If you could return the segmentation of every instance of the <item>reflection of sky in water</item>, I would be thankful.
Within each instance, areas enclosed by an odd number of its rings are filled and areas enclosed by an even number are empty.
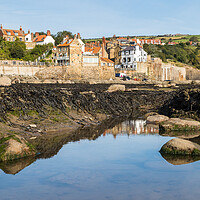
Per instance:
[[[68,144],[63,147],[57,155],[50,159],[42,160],[38,160],[34,163],[26,168],[18,174],[14,175],[7,175],[1,172],[0,176],[1,180],[0,185],[0,199],[40,199],[95,200],[112,199],[116,200],[143,199],[198,199],[200,192],[200,162],[193,163],[179,166],[174,166],[165,161],[158,152],[162,145],[170,139],[169,137],[162,137],[156,134],[140,134],[118,135],[115,140],[107,131],[107,137],[101,137],[94,141],[84,141]]]

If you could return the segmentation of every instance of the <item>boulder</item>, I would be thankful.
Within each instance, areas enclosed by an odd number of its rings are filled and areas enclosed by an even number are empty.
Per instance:
[[[162,132],[179,131],[200,131],[200,122],[196,121],[192,119],[186,119],[172,118],[168,119],[170,120],[164,121],[164,122],[160,124],[160,131]]]
[[[10,136],[9,136],[1,138],[0,143],[0,161],[4,161],[13,160],[29,156],[34,155],[35,155],[35,149],[23,138],[17,135],[12,135]]]
[[[200,145],[199,145],[188,140],[177,138],[176,138],[169,141],[165,144],[162,147],[160,151],[163,154],[167,154],[184,155],[200,155]]]
[[[125,91],[125,85],[115,84],[111,85],[108,89],[107,92],[111,92],[120,91]]]
[[[162,115],[152,115],[154,116],[149,116],[147,117],[147,121],[153,123],[159,123],[169,120],[169,117]]]
[[[0,86],[9,86],[13,83],[11,83],[11,79],[9,77],[3,76],[4,77],[0,77]]]

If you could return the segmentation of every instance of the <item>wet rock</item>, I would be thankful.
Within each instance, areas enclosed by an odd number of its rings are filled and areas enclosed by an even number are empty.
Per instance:
[[[200,155],[200,145],[197,144],[190,141],[178,138],[176,138],[169,141],[165,144],[162,147],[160,151],[163,154],[167,154],[184,155]]]
[[[153,123],[159,123],[169,120],[169,117],[162,115],[152,115],[154,116],[149,116],[147,117],[147,121]]]
[[[11,83],[11,79],[9,77],[3,76],[4,77],[0,77],[0,86],[9,86],[13,83]]]
[[[10,135],[12,136],[4,137],[0,140],[0,160],[3,161],[13,160],[29,156],[34,155],[35,155],[35,151],[32,145],[31,145],[23,138],[17,135]]]
[[[176,118],[172,118],[160,124],[160,131],[162,132],[179,131],[200,131],[200,122],[196,121],[192,119],[182,119]]]
[[[125,91],[126,87],[125,89],[125,85],[115,84],[113,85],[112,85],[108,88],[107,92],[111,92],[120,91]]]

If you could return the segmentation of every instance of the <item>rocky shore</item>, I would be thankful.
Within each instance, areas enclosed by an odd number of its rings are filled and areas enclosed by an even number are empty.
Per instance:
[[[171,86],[165,88],[150,84],[125,84],[121,85],[105,84],[90,84],[86,83],[66,84],[25,84],[14,84],[10,86],[5,86],[0,88],[0,127],[1,131],[0,142],[0,158],[2,161],[16,159],[28,156],[32,156],[51,157],[53,150],[57,151],[67,142],[80,139],[86,137],[98,137],[98,128],[95,133],[95,127],[103,126],[104,128],[110,124],[113,124],[112,119],[117,118],[123,119],[124,118],[141,116],[146,113],[157,112],[170,116],[189,116],[194,119],[199,119],[199,109],[198,105],[199,85],[188,84],[177,87]],[[186,111],[184,107],[176,107],[176,101],[177,99],[188,104]],[[80,134],[78,130],[89,127],[91,131]],[[20,148],[12,148],[12,151],[8,151],[10,147],[11,142]],[[190,97],[189,103],[188,101],[188,94]]]

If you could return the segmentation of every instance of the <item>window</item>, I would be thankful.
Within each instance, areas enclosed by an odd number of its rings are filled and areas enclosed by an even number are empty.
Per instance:
[[[20,41],[22,41],[22,38],[20,38]]]
[[[134,58],[134,61],[136,61],[136,58]]]
[[[18,32],[15,32],[15,35],[18,36]]]
[[[123,58],[123,62],[126,62],[126,58]]]
[[[26,41],[28,41],[28,38],[26,38]]]
[[[14,43],[15,39],[13,36],[13,41]]]
[[[7,41],[10,41],[10,37],[9,38],[8,36]]]
[[[131,58],[129,56],[128,58],[128,62],[131,62]]]
[[[7,35],[11,35],[11,32],[7,32]]]

